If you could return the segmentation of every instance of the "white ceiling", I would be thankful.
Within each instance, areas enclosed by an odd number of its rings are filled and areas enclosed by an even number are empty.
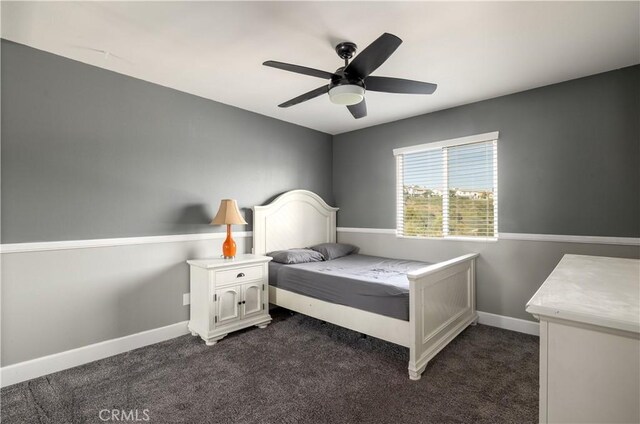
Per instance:
[[[3,38],[93,65],[321,131],[335,134],[640,63],[640,2],[331,2],[3,2],[1,6]],[[373,74],[438,83],[438,89],[432,96],[366,93],[369,116],[356,121],[345,108],[333,104],[324,96],[287,109],[278,109],[277,104],[323,85],[323,80],[265,67],[260,63],[270,59],[333,71],[342,64],[332,47],[340,41],[353,41],[362,49],[384,32],[394,33],[405,41],[394,55]]]

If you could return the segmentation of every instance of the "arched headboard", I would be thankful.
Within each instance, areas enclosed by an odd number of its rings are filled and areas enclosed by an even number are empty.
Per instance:
[[[253,253],[258,255],[277,250],[308,247],[320,243],[336,241],[336,213],[338,209],[330,206],[319,196],[311,191],[303,190],[292,190],[279,196],[268,205],[253,207]]]

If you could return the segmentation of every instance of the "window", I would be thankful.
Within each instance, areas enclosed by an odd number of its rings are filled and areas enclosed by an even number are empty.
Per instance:
[[[497,169],[497,146],[498,132],[489,133],[445,141],[395,149],[397,176],[397,232],[398,236],[449,238],[463,237],[482,238],[497,238],[498,212]]]

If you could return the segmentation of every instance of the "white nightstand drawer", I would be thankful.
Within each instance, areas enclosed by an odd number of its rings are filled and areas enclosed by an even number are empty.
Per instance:
[[[253,280],[262,279],[264,275],[263,269],[263,265],[254,265],[256,266],[251,266],[239,268],[235,268],[231,270],[221,271],[215,272],[216,284],[236,283],[240,283]]]

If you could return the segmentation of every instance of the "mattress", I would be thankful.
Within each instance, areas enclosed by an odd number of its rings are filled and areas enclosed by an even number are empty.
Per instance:
[[[269,262],[269,284],[275,287],[317,299],[347,306],[407,321],[409,320],[409,282],[405,274],[432,264],[425,262],[411,261],[355,254],[328,261],[289,265]]]

